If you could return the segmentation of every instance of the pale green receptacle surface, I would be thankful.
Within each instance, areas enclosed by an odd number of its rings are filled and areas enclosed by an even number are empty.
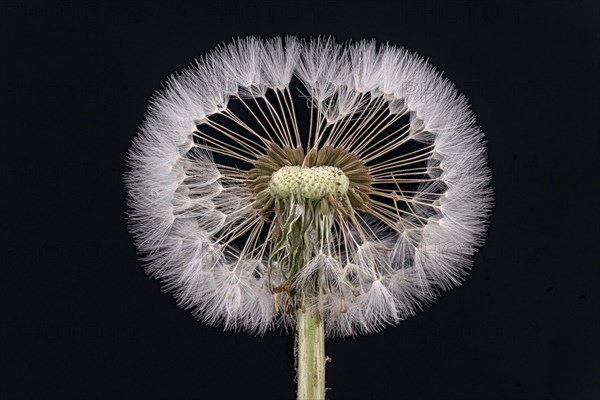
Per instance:
[[[312,200],[317,200],[325,197],[329,195],[340,196],[347,193],[349,185],[349,179],[339,168],[328,166],[313,167],[289,166],[281,168],[272,175],[269,184],[269,188],[272,194],[279,198],[289,198],[294,196],[298,196]]]

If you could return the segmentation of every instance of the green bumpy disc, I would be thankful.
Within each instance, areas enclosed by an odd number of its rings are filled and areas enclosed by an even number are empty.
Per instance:
[[[285,166],[272,174],[269,184],[269,188],[273,196],[283,199],[294,197],[301,197],[311,200],[318,200],[330,195],[337,197],[341,196],[347,193],[349,186],[349,179],[339,168],[328,166],[312,167],[310,168],[298,166]]]

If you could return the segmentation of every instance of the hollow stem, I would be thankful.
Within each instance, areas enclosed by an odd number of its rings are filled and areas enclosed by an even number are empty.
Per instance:
[[[325,400],[325,357],[324,324],[319,312],[311,311],[309,306],[305,305],[302,310],[298,310],[296,343],[297,349],[297,377],[298,383],[297,400]]]

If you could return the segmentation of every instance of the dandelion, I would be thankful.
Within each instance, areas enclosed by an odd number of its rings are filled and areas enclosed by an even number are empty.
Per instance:
[[[130,227],[139,249],[144,253],[148,273],[162,280],[183,307],[189,308],[200,320],[229,329],[262,333],[275,327],[297,328],[298,398],[324,399],[324,337],[372,333],[412,315],[441,292],[460,283],[469,267],[474,250],[482,243],[492,199],[483,138],[464,97],[458,94],[451,83],[421,58],[403,49],[370,41],[340,44],[327,37],[304,41],[291,37],[264,40],[249,37],[215,49],[183,72],[170,78],[164,90],[154,97],[144,124],[129,153],[130,170],[125,178],[129,194]]]

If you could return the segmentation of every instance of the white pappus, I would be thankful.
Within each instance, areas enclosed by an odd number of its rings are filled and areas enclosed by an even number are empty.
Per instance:
[[[128,154],[129,169],[125,176],[129,207],[128,222],[139,250],[144,253],[148,273],[162,280],[183,307],[189,308],[200,320],[232,329],[262,333],[273,327],[293,325],[296,309],[310,307],[323,316],[327,336],[369,333],[406,318],[447,289],[459,284],[468,270],[474,250],[482,244],[492,203],[483,135],[467,103],[448,80],[417,55],[391,45],[367,41],[340,44],[329,38],[302,40],[293,37],[262,39],[248,37],[220,46],[168,81],[166,87],[152,99],[145,121]]]

